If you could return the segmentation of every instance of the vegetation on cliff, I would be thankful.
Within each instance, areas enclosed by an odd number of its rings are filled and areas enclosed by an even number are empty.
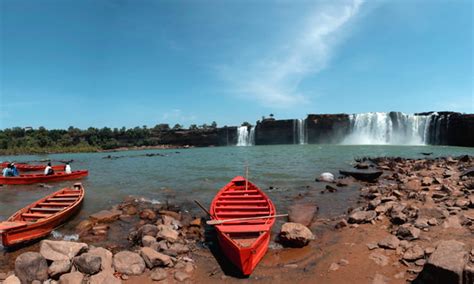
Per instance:
[[[67,152],[87,152],[112,149],[124,147],[156,146],[162,144],[161,136],[170,132],[185,131],[181,125],[177,124],[172,128],[167,124],[159,124],[152,128],[146,126],[130,128],[111,128],[105,127],[100,129],[92,127],[82,130],[71,126],[67,130],[59,129],[53,129],[49,130],[43,127],[36,129],[16,127],[0,130],[0,155],[21,154],[29,153],[33,154]],[[199,127],[195,125],[190,127],[191,131],[198,131],[216,129],[217,125],[214,121],[211,125],[204,124]]]

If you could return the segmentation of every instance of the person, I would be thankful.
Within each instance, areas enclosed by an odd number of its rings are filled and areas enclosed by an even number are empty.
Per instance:
[[[65,173],[67,174],[71,174],[72,172],[71,167],[69,163],[66,163],[65,169]]]
[[[5,167],[2,171],[3,178],[4,177],[11,177],[13,176],[13,172],[11,168],[11,164],[8,164],[7,167]]]
[[[54,174],[54,171],[52,167],[51,168],[51,163],[49,162],[45,168],[44,173],[46,175],[50,175]]]
[[[14,176],[19,176],[19,172],[16,166],[15,167],[15,163],[11,163],[11,167],[13,175]]]

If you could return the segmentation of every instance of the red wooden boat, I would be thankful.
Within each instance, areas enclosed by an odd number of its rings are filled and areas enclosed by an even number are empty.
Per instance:
[[[0,222],[0,232],[2,239],[3,246],[7,247],[47,236],[55,228],[62,224],[79,210],[84,198],[85,193],[81,183],[77,183],[71,188],[65,188],[51,194],[33,203],[18,211],[4,222]]]
[[[21,172],[26,171],[44,171],[44,170],[46,167],[46,165],[35,165],[23,163],[15,163],[16,168]],[[65,165],[53,165],[52,167],[54,171],[64,171],[65,169]],[[0,166],[2,169],[8,166],[9,162],[4,162],[0,164]]]
[[[0,184],[18,185],[38,183],[52,182],[61,181],[67,180],[80,179],[88,175],[88,170],[79,170],[77,171],[72,171],[72,173],[68,174],[64,172],[56,172],[52,175],[36,174],[26,174],[13,177],[0,177]]]
[[[258,219],[227,222],[215,226],[217,233],[219,244],[223,252],[229,260],[241,270],[244,275],[250,275],[267,251],[270,240],[270,230],[275,221],[273,218]],[[240,218],[249,218],[271,216],[276,215],[276,210],[270,199],[256,186],[248,181],[243,177],[238,176],[220,190],[214,198],[210,207],[210,212],[213,220],[222,220]]]

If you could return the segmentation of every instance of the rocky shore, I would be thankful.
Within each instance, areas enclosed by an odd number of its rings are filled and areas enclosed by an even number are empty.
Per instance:
[[[360,188],[360,198],[355,208],[349,208],[346,214],[330,219],[318,218],[317,204],[300,200],[288,208],[289,222],[279,222],[268,252],[249,279],[242,277],[220,253],[212,227],[205,225],[205,213],[190,214],[189,209],[167,204],[158,204],[132,196],[114,207],[93,214],[78,224],[75,230],[79,237],[78,241],[46,240],[15,252],[4,254],[9,264],[0,273],[0,282],[7,283],[236,283],[252,281],[264,283],[280,282],[315,283],[427,283],[474,283],[474,173],[472,156],[429,159],[373,158],[360,159],[354,165],[360,179],[360,172],[381,172],[380,176],[365,181],[350,177],[324,174],[318,177],[317,185],[325,189],[314,194],[338,194],[356,183]]]

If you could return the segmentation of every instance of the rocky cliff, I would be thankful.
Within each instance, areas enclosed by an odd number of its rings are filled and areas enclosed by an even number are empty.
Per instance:
[[[310,144],[321,144],[340,143],[345,136],[350,132],[351,127],[349,117],[349,115],[345,114],[309,114],[306,120],[306,124],[307,142]]]

